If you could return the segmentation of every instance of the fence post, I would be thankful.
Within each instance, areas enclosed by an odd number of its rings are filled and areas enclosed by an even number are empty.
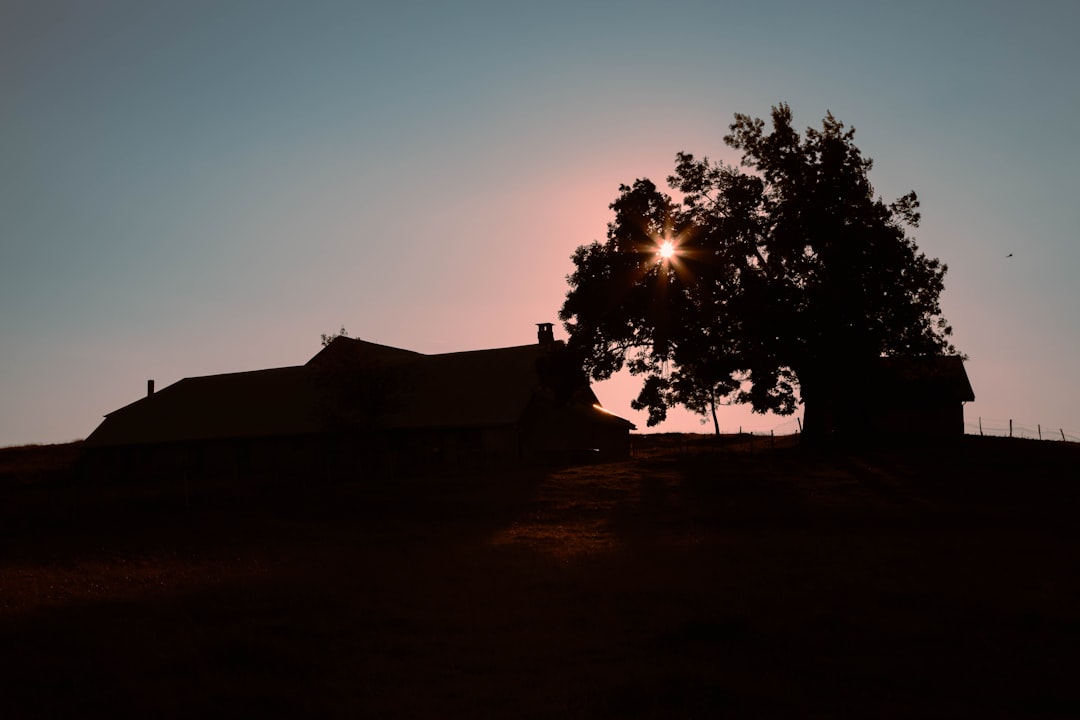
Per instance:
[[[1012,438],[1013,436],[1013,423],[1012,419],[1009,419],[1009,437]]]
[[[1042,440],[1041,429],[1041,424],[1037,424],[1037,428],[1039,440]]]

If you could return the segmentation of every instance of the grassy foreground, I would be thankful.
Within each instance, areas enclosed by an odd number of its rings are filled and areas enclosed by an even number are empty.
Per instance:
[[[1080,446],[978,437],[952,446],[818,452],[778,441],[664,436],[638,438],[635,457],[626,462],[372,483],[356,479],[291,486],[191,490],[73,486],[64,469],[76,452],[68,445],[0,453],[0,717],[361,717],[365,718],[1080,717],[1075,668],[1080,667]]]

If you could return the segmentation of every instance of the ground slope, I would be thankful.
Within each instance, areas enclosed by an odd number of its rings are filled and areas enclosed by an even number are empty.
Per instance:
[[[146,716],[533,717],[1074,717],[1080,714],[1072,669],[1080,665],[1080,537],[1074,521],[1080,500],[1080,448],[1064,444],[970,438],[956,445],[810,451],[783,439],[639,437],[635,457],[625,462],[448,477],[406,478],[376,485],[353,478],[308,485],[199,490],[82,486],[45,462],[48,472],[9,472],[0,479],[0,713],[5,717]]]

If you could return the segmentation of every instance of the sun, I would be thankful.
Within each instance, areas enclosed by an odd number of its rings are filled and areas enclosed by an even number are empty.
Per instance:
[[[665,240],[659,245],[658,254],[662,260],[668,260],[672,258],[676,255],[676,248],[674,244],[671,240]]]

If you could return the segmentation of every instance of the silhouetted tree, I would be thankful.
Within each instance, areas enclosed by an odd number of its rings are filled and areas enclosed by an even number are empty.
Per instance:
[[[327,347],[335,338],[340,337],[348,338],[349,334],[343,324],[338,332],[329,334],[321,334],[321,342],[323,347]]]
[[[803,137],[793,129],[789,105],[773,107],[771,133],[762,120],[737,113],[724,143],[743,153],[738,168],[680,152],[668,186],[682,194],[678,203],[645,178],[620,188],[606,240],[579,247],[572,257],[576,269],[568,278],[570,289],[560,314],[575,350],[594,379],[602,381],[625,366],[645,379],[634,408],[648,410],[650,427],[665,419],[667,409],[679,404],[699,413],[712,412],[715,430],[717,403],[749,403],[756,412],[793,413],[800,395],[808,410],[824,396],[839,402],[870,390],[865,384],[875,360],[884,355],[928,355],[955,352],[938,302],[947,266],[922,254],[906,230],[919,225],[918,201],[914,191],[888,204],[876,196],[868,177],[872,164],[853,143],[854,132],[827,113],[820,130],[808,127]],[[812,413],[807,413],[806,430],[814,431]]]

